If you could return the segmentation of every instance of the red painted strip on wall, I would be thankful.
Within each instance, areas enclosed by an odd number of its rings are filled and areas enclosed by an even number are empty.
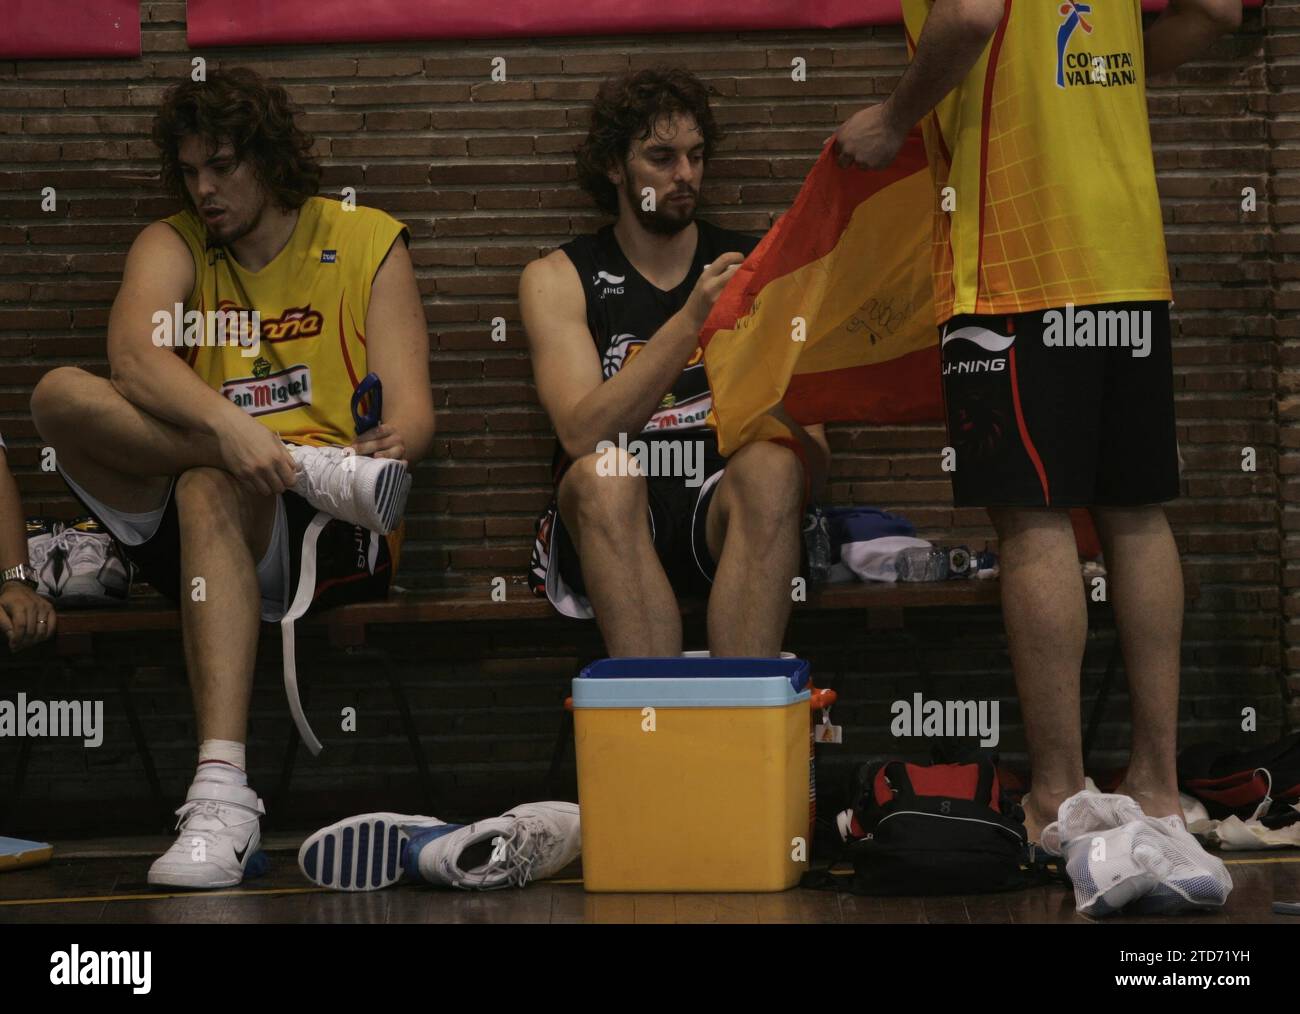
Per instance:
[[[345,0],[187,0],[188,41],[191,47],[234,45],[275,45],[427,39],[669,32],[712,32],[741,30],[835,28],[899,23],[902,19],[900,0],[751,0],[743,5],[726,0],[628,0],[607,4],[575,4],[568,0],[498,0],[490,5],[479,0],[368,0],[363,4]],[[1163,10],[1168,0],[1143,0],[1143,10]],[[1246,6],[1259,6],[1262,0],[1245,0]]]
[[[140,12],[138,0],[96,0],[92,3],[54,3],[49,0],[0,0],[0,58],[16,59],[69,58],[135,58],[141,54]]]
[[[271,5],[261,0],[188,0],[188,41],[192,47],[205,46],[490,37],[811,28],[831,28],[890,23],[900,20],[899,0],[751,0],[743,5],[717,0],[626,0],[609,4],[573,3],[569,0],[499,0],[491,5],[478,0],[443,0],[433,5],[424,0],[369,0],[360,6],[353,0],[279,0]]]

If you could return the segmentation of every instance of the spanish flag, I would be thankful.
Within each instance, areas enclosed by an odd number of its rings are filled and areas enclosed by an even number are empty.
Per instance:
[[[719,296],[699,339],[714,400],[713,421],[724,456],[755,440],[790,436],[785,427],[767,412],[780,403],[794,421],[804,425],[836,421],[896,423],[942,420],[938,339],[933,300],[931,249],[935,195],[920,130],[910,133],[892,166],[879,172],[840,168],[828,143],[790,208],[748,257]]]

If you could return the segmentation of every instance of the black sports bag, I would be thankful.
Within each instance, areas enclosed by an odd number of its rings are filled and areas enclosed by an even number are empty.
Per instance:
[[[895,759],[873,761],[859,770],[856,805],[840,814],[837,822],[845,845],[834,862],[851,861],[855,870],[851,877],[812,871],[803,878],[803,886],[844,890],[871,895],[922,895],[979,893],[1018,889],[1044,880],[1021,869],[1027,854],[1027,836],[1018,806],[1004,814],[995,761],[991,755],[982,755],[970,763],[917,764]]]

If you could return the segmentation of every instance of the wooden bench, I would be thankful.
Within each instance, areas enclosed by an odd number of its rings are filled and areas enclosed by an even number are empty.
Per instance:
[[[428,812],[437,812],[429,765],[404,687],[387,649],[375,634],[379,628],[410,624],[453,626],[560,619],[547,601],[531,597],[523,588],[512,588],[506,602],[492,602],[486,592],[470,597],[464,593],[399,593],[383,601],[342,606],[303,618],[298,624],[303,631],[323,631],[327,647],[352,654],[369,653],[389,684],[419,777]],[[112,684],[118,692],[159,814],[168,826],[171,816],[129,687],[138,661],[119,642],[124,635],[180,631],[180,613],[159,597],[150,596],[118,609],[60,612],[57,636],[35,650],[38,664],[47,667],[90,657],[112,672]],[[795,604],[795,615],[830,611],[863,613],[869,631],[904,631],[904,616],[917,610],[999,606],[1000,590],[997,580],[956,580],[934,583],[842,584],[810,589],[806,601]],[[1085,759],[1093,744],[1118,669],[1120,654],[1117,638],[1110,652],[1103,680],[1089,716],[1084,743]],[[566,713],[560,726],[546,787],[552,793],[568,742],[572,736],[572,716]],[[293,723],[275,800],[287,794],[300,741]],[[32,739],[23,739],[10,797],[10,807],[18,801],[31,753]],[[924,680],[929,674],[924,643],[908,636],[918,675]],[[702,601],[686,600],[681,606],[684,615],[698,614],[705,608]],[[1195,599],[1196,587],[1187,580],[1188,599]],[[1103,611],[1089,597],[1090,613]]]

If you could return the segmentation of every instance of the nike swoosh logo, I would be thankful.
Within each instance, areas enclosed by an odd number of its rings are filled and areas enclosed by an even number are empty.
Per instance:
[[[252,838],[250,836],[242,850],[237,848],[234,852],[237,861],[242,864],[251,844]]]

